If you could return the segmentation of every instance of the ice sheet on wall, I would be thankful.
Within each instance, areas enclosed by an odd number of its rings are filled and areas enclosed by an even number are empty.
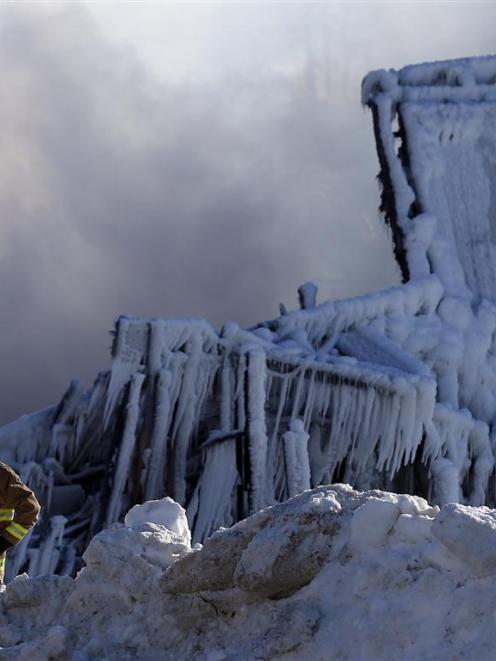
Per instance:
[[[437,221],[436,227],[428,253],[433,269],[441,278],[447,294],[458,295],[464,278],[468,288],[476,300],[485,299],[496,301],[496,103],[482,102],[475,104],[470,102],[444,103],[410,101],[401,104],[401,113],[408,149],[410,175],[422,212],[434,215]]]

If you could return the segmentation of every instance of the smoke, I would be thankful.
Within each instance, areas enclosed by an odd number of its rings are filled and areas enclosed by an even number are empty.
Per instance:
[[[401,12],[392,6],[286,5],[282,6],[158,5],[155,25],[133,5],[118,5],[121,29],[138,41],[120,41],[106,5],[3,6],[1,10],[0,58],[3,64],[0,97],[0,295],[1,385],[0,422],[56,401],[73,375],[88,382],[109,365],[107,332],[118,314],[178,317],[206,317],[216,326],[232,319],[246,325],[276,315],[279,300],[294,308],[297,286],[310,278],[320,286],[322,298],[354,295],[397,283],[399,278],[390,253],[389,239],[377,216],[376,164],[370,120],[358,105],[360,77],[370,68],[405,64],[412,49],[419,60],[420,44],[409,50],[400,32]],[[392,34],[387,48],[379,34],[377,50],[371,51],[372,20]],[[458,25],[451,17],[445,27],[444,46],[432,57],[441,57]],[[491,23],[486,18],[473,24],[474,35]],[[408,35],[419,27],[419,13],[409,24]],[[150,44],[144,26],[150,26]]]

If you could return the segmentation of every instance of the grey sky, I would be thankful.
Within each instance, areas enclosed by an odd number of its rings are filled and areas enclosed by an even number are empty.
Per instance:
[[[247,325],[276,315],[279,301],[296,307],[296,286],[311,278],[320,286],[320,298],[348,296],[395,284],[400,280],[390,254],[389,239],[378,218],[377,166],[370,117],[359,106],[360,79],[368,70],[428,60],[492,52],[496,5],[449,3],[331,3],[73,4],[37,5],[0,5],[0,60],[3,64],[0,97],[0,331],[1,344],[0,423],[56,401],[74,375],[89,385],[98,371],[108,367],[109,330],[118,313],[153,316],[206,316],[216,327],[231,319]]]

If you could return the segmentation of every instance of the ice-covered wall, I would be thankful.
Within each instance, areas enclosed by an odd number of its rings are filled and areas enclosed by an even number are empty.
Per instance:
[[[372,109],[378,154],[381,166],[382,208],[392,229],[395,252],[405,278],[411,282],[431,274],[438,277],[443,290],[436,314],[440,325],[435,334],[439,341],[429,357],[437,377],[438,400],[442,405],[438,420],[446,420],[446,410],[453,417],[459,411],[472,420],[474,431],[468,435],[473,439],[480,432],[484,437],[484,471],[488,476],[493,470],[489,444],[494,451],[494,425],[496,421],[496,136],[496,57],[488,56],[410,66],[398,71],[376,71],[367,75],[362,84],[362,101]],[[451,499],[467,496],[463,474],[477,480],[478,468],[464,469],[466,440],[464,425],[449,424],[457,430],[454,440],[444,445],[443,460],[449,455],[458,467],[455,471],[449,465],[438,463],[432,475],[447,476],[452,471],[454,487],[444,489]],[[494,498],[494,487],[490,481],[490,492],[481,497],[479,488],[472,486],[472,500]],[[468,455],[473,456],[474,448],[479,444],[473,440],[468,443]]]
[[[485,57],[410,66],[398,71],[378,71],[368,74],[363,83],[362,100],[372,108],[384,187],[383,200],[384,209],[393,229],[396,253],[407,277],[416,277],[430,272],[438,274],[447,295],[461,296],[479,301],[483,298],[494,301],[496,297],[496,137],[496,57]]]

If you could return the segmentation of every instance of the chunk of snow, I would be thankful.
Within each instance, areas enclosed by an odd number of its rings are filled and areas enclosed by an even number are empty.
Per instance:
[[[480,508],[469,507],[458,504],[447,504],[440,512],[434,521],[432,532],[454,555],[471,567],[477,576],[483,577],[496,575],[496,519],[495,512],[484,507]]]
[[[387,535],[392,528],[400,514],[400,510],[397,505],[386,500],[374,499],[370,499],[354,511],[351,523],[351,534],[350,541],[352,548],[362,548],[370,546],[374,547],[382,545],[385,541]]]
[[[185,511],[180,504],[168,497],[159,500],[149,501],[133,506],[127,513],[124,519],[125,526],[138,531],[142,529],[145,524],[150,523],[157,524],[177,534],[189,545],[191,544],[191,535]]]

